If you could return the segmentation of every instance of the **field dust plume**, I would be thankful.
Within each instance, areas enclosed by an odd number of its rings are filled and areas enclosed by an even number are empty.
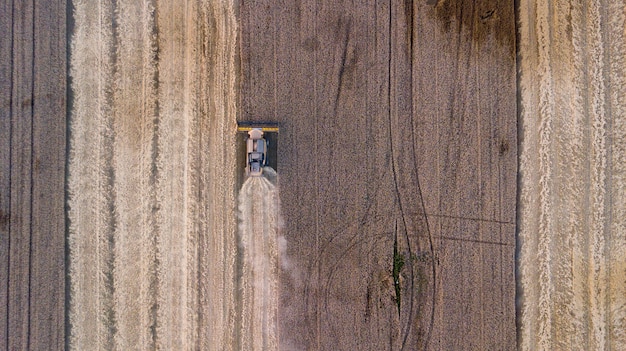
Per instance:
[[[240,307],[240,313],[238,329],[240,334],[240,350],[278,350],[277,312],[278,308],[279,246],[280,215],[278,191],[276,184],[277,177],[275,171],[269,167],[264,167],[264,177],[250,177],[246,179],[239,194],[239,213],[240,219],[239,228],[241,277],[239,277]]]

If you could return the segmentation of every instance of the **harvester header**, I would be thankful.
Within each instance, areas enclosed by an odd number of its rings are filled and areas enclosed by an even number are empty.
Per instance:
[[[277,123],[261,122],[238,122],[237,132],[248,132],[254,129],[258,129],[265,133],[279,133],[279,127]]]

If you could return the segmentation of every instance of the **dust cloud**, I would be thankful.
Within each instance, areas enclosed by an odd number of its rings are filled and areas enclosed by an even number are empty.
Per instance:
[[[264,177],[250,177],[245,181],[239,194],[239,238],[241,274],[239,278],[240,294],[240,316],[239,320],[240,350],[278,350],[278,330],[277,326],[279,261],[279,253],[284,250],[286,243],[279,235],[281,225],[277,179],[277,173],[271,168],[267,166],[264,170]]]

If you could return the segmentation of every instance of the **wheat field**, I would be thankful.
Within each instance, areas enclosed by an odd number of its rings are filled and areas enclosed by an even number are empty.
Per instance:
[[[519,16],[520,32],[519,54],[521,107],[520,130],[520,187],[518,201],[518,285],[520,294],[518,316],[518,344],[520,350],[626,350],[626,104],[624,100],[626,93],[626,7],[623,1],[605,0],[578,2],[525,0],[520,2]]]
[[[74,1],[74,26],[71,41],[71,104],[68,194],[70,299],[69,304],[69,347],[76,350],[95,349],[234,349],[235,332],[234,272],[237,224],[236,213],[235,121],[235,45],[237,29],[233,6],[230,2],[196,1],[97,1]]]
[[[235,161],[238,90],[238,24],[236,1],[163,1],[101,0],[97,2],[74,1],[70,57],[69,151],[67,188],[69,268],[69,347],[74,350],[97,349],[237,350],[278,348],[276,276],[280,219],[275,185],[264,178],[251,179],[242,190],[242,194],[266,193],[272,196],[237,198],[241,168]],[[520,0],[518,11],[519,127],[520,146],[517,224],[518,350],[626,350],[626,83],[626,5],[621,0],[598,0],[583,2]],[[253,221],[269,216],[271,224],[258,233],[250,229],[260,226]]]

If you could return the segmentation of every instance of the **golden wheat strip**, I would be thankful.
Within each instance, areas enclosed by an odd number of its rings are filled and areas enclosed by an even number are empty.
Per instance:
[[[613,350],[626,349],[626,278],[626,220],[626,103],[623,98],[626,94],[626,30],[626,8],[622,1],[610,1],[606,10],[609,17],[609,23],[606,27],[609,46],[608,53],[610,57],[609,75],[611,80],[610,91],[610,106],[611,118],[609,122],[612,129],[606,137],[611,141],[609,157],[611,176],[607,193],[611,210],[610,217],[610,236],[607,240],[608,277],[609,281],[608,292],[608,319],[609,349]]]
[[[197,96],[198,120],[198,134],[199,162],[195,166],[198,170],[201,187],[201,208],[199,226],[204,230],[199,233],[198,248],[200,265],[199,278],[200,309],[204,319],[198,324],[199,342],[198,347],[202,349],[219,348],[225,350],[237,350],[235,320],[235,261],[237,250],[237,234],[235,186],[236,176],[235,154],[236,102],[236,79],[235,59],[237,52],[237,26],[234,5],[230,2],[218,2],[204,1],[199,4],[200,22],[199,32],[202,43],[199,50],[198,70],[200,74]]]
[[[93,348],[95,343],[97,347],[108,348],[112,347],[115,319],[113,311],[113,289],[110,271],[113,255],[113,228],[116,218],[111,206],[115,195],[111,190],[113,178],[113,164],[112,145],[113,135],[110,102],[112,90],[112,78],[114,54],[111,3],[107,1],[94,2],[76,2],[74,10],[75,25],[71,43],[70,74],[72,78],[73,103],[70,121],[71,138],[70,144],[68,184],[70,271],[70,303],[69,321],[70,325],[69,348],[79,350]]]
[[[159,3],[156,19],[157,44],[159,51],[158,74],[158,93],[159,113],[155,146],[156,150],[156,198],[158,203],[157,218],[159,225],[159,239],[156,243],[157,249],[158,275],[155,286],[158,291],[156,319],[158,327],[156,347],[161,349],[176,350],[189,350],[194,340],[190,336],[190,326],[187,320],[194,315],[187,314],[186,308],[188,304],[187,281],[190,277],[187,271],[187,234],[186,230],[187,216],[186,180],[188,131],[189,116],[185,114],[185,105],[186,71],[189,67],[186,46],[194,43],[188,43],[186,39],[187,23],[187,2],[166,1]]]
[[[157,235],[153,208],[155,185],[151,173],[154,166],[154,146],[156,110],[156,50],[154,40],[154,9],[150,1],[119,1],[115,20],[118,27],[117,38],[117,62],[115,76],[115,89],[113,99],[115,139],[115,191],[117,195],[115,209],[119,220],[115,229],[116,243],[114,276],[115,282],[115,310],[118,327],[115,340],[118,349],[154,349],[154,338],[155,321],[149,312],[156,302],[150,288],[150,284],[155,255],[152,235]]]

